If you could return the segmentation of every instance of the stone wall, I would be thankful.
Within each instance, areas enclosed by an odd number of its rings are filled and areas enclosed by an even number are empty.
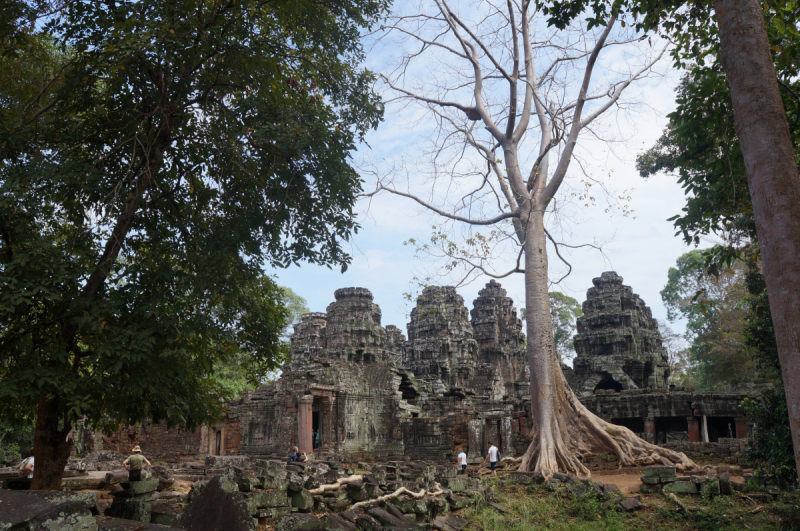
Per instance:
[[[192,432],[180,427],[169,429],[162,423],[157,425],[148,425],[121,427],[113,433],[102,436],[102,448],[91,448],[91,451],[112,450],[124,455],[130,454],[132,449],[136,444],[140,446],[143,454],[151,461],[162,461],[173,463],[194,459],[200,454],[205,453],[202,443],[201,429]]]

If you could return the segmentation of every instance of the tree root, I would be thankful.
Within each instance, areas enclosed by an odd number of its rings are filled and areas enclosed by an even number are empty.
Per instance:
[[[436,483],[436,490],[432,492],[422,489],[417,494],[405,487],[401,487],[392,493],[370,500],[366,500],[361,502],[356,503],[349,508],[354,509],[360,507],[383,502],[398,497],[403,494],[406,494],[416,499],[420,499],[426,495],[433,496],[438,496],[444,493],[439,483]]]
[[[313,495],[322,494],[327,491],[337,490],[343,485],[357,481],[363,480],[363,477],[360,475],[352,475],[346,478],[340,478],[336,483],[330,484],[320,485],[322,486],[309,490],[308,492]]]
[[[589,411],[569,389],[564,394],[560,415],[554,415],[550,426],[545,426],[546,430],[541,430],[534,426],[532,433],[532,441],[522,458],[519,471],[541,471],[548,479],[554,471],[560,471],[588,477],[592,474],[579,458],[602,452],[614,453],[619,459],[620,467],[629,466],[666,465],[673,466],[682,471],[697,466],[685,454],[664,448],[644,441],[627,428],[606,422]]]

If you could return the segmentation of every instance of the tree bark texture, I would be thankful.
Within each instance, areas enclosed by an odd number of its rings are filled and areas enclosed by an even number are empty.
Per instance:
[[[715,0],[714,6],[720,35],[721,60],[731,91],[736,131],[743,153],[749,190],[751,195],[764,272],[784,383],[797,468],[800,473],[800,180],[786,115],[782,102],[770,50],[761,3],[756,0]]]
[[[533,428],[531,444],[523,456],[520,469],[540,471],[547,476],[556,471],[563,471],[589,477],[590,472],[580,458],[605,451],[617,455],[622,466],[650,465],[654,464],[675,465],[680,469],[692,468],[695,464],[683,454],[648,443],[637,436],[629,429],[602,420],[581,404],[565,379],[557,357],[553,338],[548,293],[548,263],[543,214],[532,211],[526,228],[525,257],[526,325],[528,333],[527,349],[531,383]]]
[[[72,445],[67,440],[67,436],[72,429],[67,417],[62,410],[61,399],[57,396],[49,397],[43,393],[40,398],[34,432],[34,475],[31,490],[60,490],[64,469],[67,463]]]

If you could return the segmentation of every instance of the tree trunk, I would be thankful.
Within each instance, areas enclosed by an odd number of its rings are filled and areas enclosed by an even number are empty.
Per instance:
[[[789,129],[770,52],[761,3],[755,0],[715,0],[714,6],[720,35],[721,60],[730,88],[734,113],[736,133],[743,152],[749,191],[751,195],[764,272],[786,395],[797,469],[800,474],[800,333],[797,328],[800,323],[800,181]]]
[[[548,260],[542,212],[534,212],[530,216],[525,233],[525,274],[526,322],[528,337],[527,346],[531,385],[533,426],[531,443],[523,457],[520,469],[540,471],[547,476],[556,470],[587,476],[591,473],[581,461],[582,457],[602,452],[614,453],[619,457],[621,466],[660,464],[674,464],[680,469],[691,468],[695,464],[683,454],[653,445],[639,438],[627,428],[609,423],[597,417],[580,403],[566,381],[555,351],[549,306],[548,283]]]
[[[49,397],[42,393],[40,397],[34,434],[34,475],[31,489],[42,490],[60,490],[63,473],[70,454],[71,443],[66,440],[67,435],[71,430],[71,426],[61,408],[61,402],[58,396]],[[59,424],[63,419],[63,423],[59,430]]]

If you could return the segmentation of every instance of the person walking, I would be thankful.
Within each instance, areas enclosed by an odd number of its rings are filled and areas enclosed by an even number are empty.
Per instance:
[[[496,466],[499,460],[501,459],[499,450],[491,441],[487,456],[490,464],[491,472],[492,476],[497,477]]]
[[[468,465],[467,460],[467,456],[462,447],[456,449],[460,452],[457,455],[457,460],[456,467],[458,471],[457,473],[461,475],[465,474],[465,471]]]
[[[146,470],[150,468],[151,464],[141,453],[140,445],[136,445],[132,450],[133,454],[128,457],[123,463],[123,466],[129,474],[129,481],[140,481],[147,478],[147,474]],[[143,470],[145,471],[143,475]]]

